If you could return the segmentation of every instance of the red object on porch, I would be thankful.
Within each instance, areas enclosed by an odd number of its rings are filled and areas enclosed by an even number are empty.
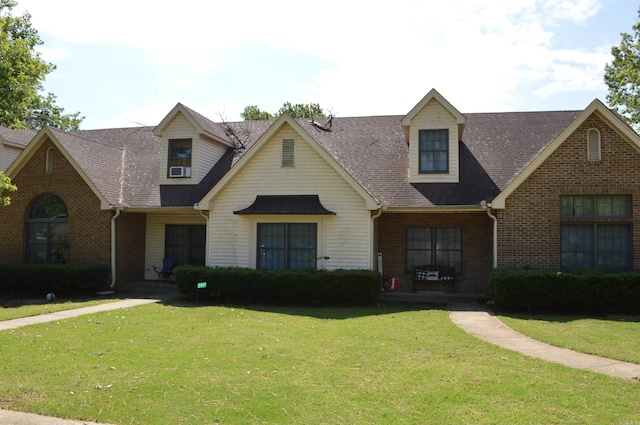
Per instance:
[[[398,278],[390,278],[389,281],[389,291],[399,291],[400,289],[400,279]]]

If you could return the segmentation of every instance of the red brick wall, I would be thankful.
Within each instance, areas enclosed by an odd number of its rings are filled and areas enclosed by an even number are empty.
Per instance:
[[[640,218],[640,153],[611,127],[608,122],[595,113],[582,125],[506,200],[505,209],[498,212],[498,266],[503,267],[518,267],[527,266],[560,268],[560,196],[567,194],[631,194],[633,199],[633,213],[636,223]],[[599,129],[601,134],[601,162],[587,162],[587,130],[594,127]],[[634,264],[637,269],[640,264],[640,226],[634,225]]]
[[[492,267],[492,242],[493,222],[484,211],[475,213],[383,213],[377,220],[377,251],[383,253],[383,275],[389,277],[399,277],[401,281],[401,291],[412,291],[412,273],[406,273],[406,240],[406,228],[410,226],[461,227],[463,231],[463,265],[462,275],[456,277],[456,292],[463,293],[484,294],[488,293],[487,277]],[[450,286],[444,285],[440,288],[434,283],[433,290],[448,290]]]
[[[116,220],[116,274],[118,285],[127,282],[140,281],[144,280],[145,252],[145,242],[146,214],[136,213],[126,213],[126,209]]]
[[[11,194],[11,205],[0,208],[0,227],[4,236],[0,239],[0,263],[19,263],[24,261],[25,221],[33,201],[43,194],[52,193],[60,197],[66,205],[68,213],[68,233],[69,249],[66,256],[68,262],[84,262],[111,265],[111,247],[110,224],[114,211],[100,210],[100,200],[51,141],[47,140],[35,151],[33,155],[12,181],[19,189]],[[144,267],[144,241],[145,217],[122,214],[117,221],[118,250],[121,266],[118,270],[118,278],[137,279],[142,276]],[[53,147],[54,164],[53,173],[45,173],[46,151]]]

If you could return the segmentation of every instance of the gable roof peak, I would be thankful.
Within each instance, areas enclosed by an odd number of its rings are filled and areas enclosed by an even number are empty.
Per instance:
[[[410,125],[412,119],[432,100],[434,100],[441,104],[451,115],[455,117],[457,124],[464,125],[466,121],[465,116],[456,108],[433,87],[412,109],[409,113],[402,118],[402,125],[406,127]]]
[[[194,127],[197,133],[211,138],[219,142],[232,147],[233,143],[229,139],[221,125],[213,121],[201,114],[179,102],[174,107],[153,130],[154,135],[161,137],[162,133],[164,130],[178,114],[182,114]]]

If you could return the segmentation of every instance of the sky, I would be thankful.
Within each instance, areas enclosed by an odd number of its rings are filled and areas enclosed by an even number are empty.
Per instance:
[[[44,81],[45,92],[53,92],[66,113],[80,112],[85,118],[80,128],[87,129],[157,125],[179,102],[215,121],[238,121],[245,106],[254,105],[273,114],[285,103],[317,103],[336,116],[403,115],[409,112],[433,87],[462,113],[584,109],[596,98],[606,103],[607,88],[603,80],[604,66],[611,61],[611,47],[620,43],[622,32],[633,33],[632,26],[638,19],[639,0],[384,0],[327,0],[314,2],[287,0],[185,0],[177,1],[157,0],[19,0],[13,14],[31,13],[31,21],[45,44],[38,49],[44,59],[58,66]]]

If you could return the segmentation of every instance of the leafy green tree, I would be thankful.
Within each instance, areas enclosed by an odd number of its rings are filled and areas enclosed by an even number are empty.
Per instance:
[[[625,33],[621,33],[622,38],[619,46],[612,47],[611,52],[614,58],[611,64],[607,64],[605,68],[604,78],[609,90],[607,97],[610,106],[614,106],[631,124],[636,126],[640,125],[640,22],[636,22],[633,26],[633,34]],[[638,14],[640,19],[640,8]]]
[[[304,104],[297,104],[293,105],[289,102],[285,102],[278,112],[278,115],[281,115],[287,112],[294,118],[325,118],[326,116],[323,110],[318,103]]]
[[[63,114],[64,109],[54,104],[56,97],[50,93],[46,95],[42,94],[44,80],[48,74],[55,70],[55,65],[44,61],[35,48],[43,44],[36,29],[32,26],[29,13],[19,16],[12,16],[12,10],[18,3],[14,0],[0,0],[0,82],[0,125],[18,129],[30,128],[38,130],[45,125],[55,126],[64,130],[77,130],[83,118],[79,113],[68,115]]]
[[[273,120],[286,112],[287,112],[294,118],[327,118],[326,114],[319,104],[315,103],[307,104],[292,104],[289,102],[285,102],[275,115],[268,112],[259,110],[258,106],[253,105],[245,107],[243,112],[239,115],[245,120]]]
[[[10,197],[2,194],[5,192],[11,192],[17,190],[17,187],[11,183],[11,180],[4,173],[0,171],[0,206],[6,206],[10,204]]]
[[[240,114],[243,119],[247,121],[252,120],[274,120],[276,117],[272,114],[265,111],[261,111],[256,105],[252,105],[244,108],[243,112]]]

